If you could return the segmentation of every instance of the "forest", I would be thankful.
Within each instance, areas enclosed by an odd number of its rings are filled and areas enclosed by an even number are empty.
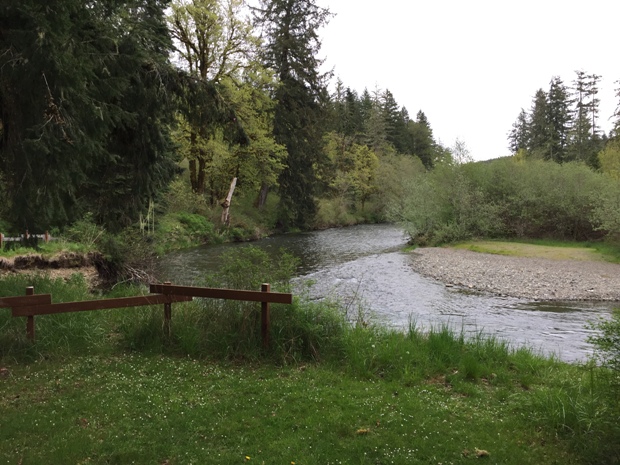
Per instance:
[[[263,0],[250,6],[243,0],[107,0],[89,1],[65,0],[49,5],[36,0],[6,0],[0,7],[0,197],[0,232],[68,232],[84,223],[117,234],[130,228],[180,236],[179,242],[206,242],[218,235],[242,240],[278,231],[302,230],[363,222],[394,221],[404,223],[417,243],[436,243],[476,236],[503,237],[617,238],[620,232],[620,113],[616,111],[614,129],[607,135],[599,127],[597,88],[600,76],[579,70],[571,86],[554,76],[547,91],[537,90],[530,112],[522,109],[507,139],[514,156],[489,162],[475,162],[462,140],[448,148],[437,141],[426,115],[419,109],[413,117],[388,89],[354,90],[328,72],[321,72],[320,31],[332,14],[311,0]]]

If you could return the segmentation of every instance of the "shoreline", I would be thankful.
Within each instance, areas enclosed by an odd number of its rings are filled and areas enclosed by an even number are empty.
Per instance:
[[[414,270],[422,275],[439,281],[446,285],[498,295],[540,301],[620,301],[620,265],[605,262],[552,259],[510,256],[475,252],[467,250],[437,247],[417,248],[411,255],[411,265]]]

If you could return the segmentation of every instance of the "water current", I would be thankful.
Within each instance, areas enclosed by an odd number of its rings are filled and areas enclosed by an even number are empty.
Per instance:
[[[253,243],[231,244],[199,247],[170,254],[162,259],[162,276],[176,284],[196,284],[204,274],[217,271],[223,252],[233,247],[259,247],[274,254],[283,249],[298,257],[301,263],[294,281],[295,293],[305,293],[308,299],[337,298],[355,314],[360,312],[365,318],[394,328],[405,329],[411,324],[423,330],[446,325],[470,335],[480,333],[493,336],[508,342],[514,347],[526,346],[545,354],[554,354],[564,361],[585,361],[593,350],[586,339],[591,330],[587,328],[588,322],[611,315],[613,303],[585,302],[532,302],[527,300],[483,294],[446,286],[434,280],[421,276],[411,268],[412,255],[403,251],[408,240],[402,229],[392,225],[361,225],[352,227],[270,237]]]

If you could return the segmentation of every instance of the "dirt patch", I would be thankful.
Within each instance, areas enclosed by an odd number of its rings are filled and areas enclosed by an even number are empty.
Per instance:
[[[0,276],[11,273],[30,274],[43,274],[49,276],[54,279],[59,278],[66,280],[70,279],[73,274],[78,273],[84,276],[90,288],[97,288],[100,284],[99,274],[95,265],[100,258],[100,254],[91,252],[92,253],[83,254],[72,252],[63,252],[52,256],[44,256],[36,253],[8,258],[0,258]]]

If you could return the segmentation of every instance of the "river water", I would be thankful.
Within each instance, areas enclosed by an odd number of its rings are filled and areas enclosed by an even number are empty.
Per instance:
[[[422,276],[412,270],[410,253],[402,252],[408,240],[402,229],[392,225],[360,225],[351,227],[295,234],[279,235],[251,243],[231,244],[199,247],[170,254],[162,259],[162,277],[176,284],[193,284],[199,282],[204,274],[217,271],[222,253],[232,247],[256,246],[274,254],[283,249],[298,257],[301,263],[294,281],[294,293],[302,293],[309,299],[335,298],[341,301],[353,315],[361,314],[365,319],[396,328],[407,328],[411,323],[423,330],[446,325],[470,335],[481,333],[494,336],[510,343],[512,347],[528,346],[547,355],[553,354],[565,361],[586,361],[593,349],[586,340],[591,331],[587,327],[588,322],[611,315],[613,303],[585,302],[532,302],[527,300],[468,292],[460,289],[447,287],[436,281]]]

